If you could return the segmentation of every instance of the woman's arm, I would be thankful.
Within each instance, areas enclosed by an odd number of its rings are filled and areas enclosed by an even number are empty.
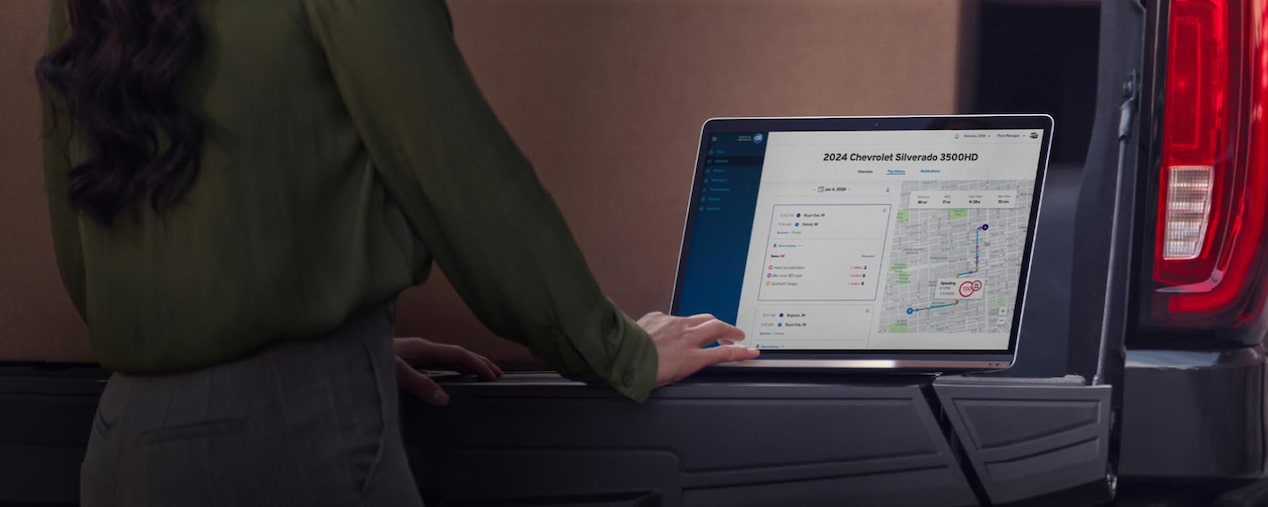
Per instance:
[[[307,0],[309,22],[315,37],[325,51],[333,77],[383,181],[418,238],[481,321],[499,335],[523,343],[568,377],[600,377],[630,398],[644,400],[656,384],[657,352],[647,333],[603,296],[559,210],[486,102],[456,47],[443,0]]]

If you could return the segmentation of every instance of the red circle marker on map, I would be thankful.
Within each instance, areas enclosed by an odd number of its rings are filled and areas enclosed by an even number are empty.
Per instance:
[[[961,283],[958,290],[961,297],[968,297],[972,296],[975,291],[973,288],[973,283],[968,281]]]

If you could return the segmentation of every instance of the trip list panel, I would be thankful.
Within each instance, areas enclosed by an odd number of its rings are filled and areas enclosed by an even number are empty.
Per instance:
[[[842,204],[838,205],[775,205],[768,238],[763,274],[760,280],[759,301],[858,301],[875,299],[879,283],[881,264],[890,218],[891,204]]]
[[[816,341],[847,342],[854,346],[860,346],[866,343],[869,333],[866,327],[856,325],[860,322],[872,322],[871,307],[867,305],[804,305],[759,305],[756,324],[758,336],[787,340],[795,340],[801,343]]]

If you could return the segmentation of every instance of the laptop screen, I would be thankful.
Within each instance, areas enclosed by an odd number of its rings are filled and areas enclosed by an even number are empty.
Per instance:
[[[807,130],[816,120],[712,121],[706,125],[675,292],[674,314],[710,313],[745,330],[746,344],[767,351],[1012,351],[1033,224],[1037,213],[1036,193],[1044,164],[1050,122],[996,125],[989,121],[943,123],[940,128],[911,128],[929,123],[929,117],[918,123],[854,122],[871,128],[843,129],[824,118],[824,130]],[[726,127],[765,127],[760,130],[736,131]]]

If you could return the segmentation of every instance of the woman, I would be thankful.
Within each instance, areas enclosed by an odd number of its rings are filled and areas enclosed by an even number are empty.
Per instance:
[[[605,381],[631,399],[644,400],[651,390],[717,362],[750,358],[757,353],[734,345],[702,350],[701,344],[742,340],[742,332],[709,316],[678,318],[653,313],[635,323],[603,297],[555,205],[480,94],[455,47],[445,4],[437,0],[56,0],[51,16],[50,52],[36,68],[48,102],[46,171],[58,263],[67,287],[89,329],[100,364],[115,371],[101,400],[82,473],[82,505],[420,505],[401,450],[392,365],[402,384],[442,405],[445,398],[407,363],[458,362],[489,378],[497,368],[465,350],[404,340],[393,359],[391,302],[402,289],[423,282],[433,259],[484,323],[500,335],[519,341],[568,376]]]

